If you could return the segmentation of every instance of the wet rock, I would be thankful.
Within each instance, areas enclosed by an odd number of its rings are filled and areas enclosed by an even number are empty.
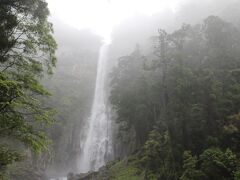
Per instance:
[[[74,174],[71,172],[69,174],[68,172],[67,179],[68,180],[75,180]]]
[[[89,172],[84,174],[80,174],[78,178],[78,180],[91,180],[89,179],[94,180],[97,178],[97,174],[99,173],[95,172],[91,171],[93,172]]]

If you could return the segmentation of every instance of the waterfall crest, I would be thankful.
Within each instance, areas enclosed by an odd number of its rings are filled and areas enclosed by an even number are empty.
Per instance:
[[[100,50],[98,62],[97,75],[95,89],[94,99],[91,112],[91,115],[88,122],[88,128],[86,132],[86,137],[82,150],[80,157],[79,164],[79,171],[82,173],[87,172],[91,170],[95,171],[105,164],[111,155],[112,156],[113,151],[112,144],[112,140],[111,136],[112,132],[110,116],[110,108],[107,103],[106,80],[107,70],[106,65],[107,67],[107,62],[109,43],[104,43]]]

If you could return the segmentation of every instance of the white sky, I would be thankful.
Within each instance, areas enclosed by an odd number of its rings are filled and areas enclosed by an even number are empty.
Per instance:
[[[167,8],[174,10],[178,7],[178,2],[181,0],[47,0],[52,15],[58,18],[67,24],[76,28],[80,29],[84,28],[88,28],[92,30],[105,38],[110,38],[110,35],[114,26],[126,19],[137,14],[142,14],[151,15],[155,13],[160,12]]]

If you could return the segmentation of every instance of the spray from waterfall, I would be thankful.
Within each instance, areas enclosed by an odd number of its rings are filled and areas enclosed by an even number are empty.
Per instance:
[[[110,115],[110,107],[108,106],[107,99],[106,83],[107,67],[108,52],[110,41],[106,41],[102,46],[100,50],[98,62],[97,74],[94,99],[91,112],[91,115],[88,122],[88,128],[86,132],[86,137],[81,153],[79,163],[79,171],[82,173],[87,172],[91,170],[95,171],[105,164],[110,157],[113,153],[112,142],[112,131]]]

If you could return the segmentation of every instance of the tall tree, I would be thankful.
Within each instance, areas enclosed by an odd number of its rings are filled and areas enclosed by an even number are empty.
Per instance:
[[[133,127],[140,132],[136,133],[136,140],[142,135],[144,140],[147,139],[146,134],[154,130],[162,137],[167,131],[170,141],[170,145],[172,157],[170,164],[174,164],[173,169],[178,172],[185,170],[185,174],[182,179],[191,179],[191,176],[197,176],[195,166],[196,160],[195,155],[199,155],[208,148],[216,147],[225,149],[230,148],[235,153],[239,154],[239,118],[240,88],[239,84],[240,80],[239,76],[240,62],[240,33],[238,28],[231,24],[224,21],[218,17],[210,16],[204,20],[203,24],[192,26],[188,25],[184,25],[178,30],[170,34],[160,29],[157,39],[157,45],[153,52],[143,58],[132,55],[122,59],[112,77],[114,81],[111,95],[112,103],[116,109],[118,114],[118,120],[126,123]],[[157,154],[161,151],[156,146],[161,142],[158,140],[154,140],[149,136],[147,142],[151,151],[147,151],[147,155]],[[183,160],[182,153],[189,150],[193,153],[193,157],[188,155]],[[154,163],[156,173],[156,169],[162,169],[160,163]],[[161,156],[159,155],[150,156],[153,162],[154,157]],[[141,63],[143,69],[139,70]],[[137,107],[146,107],[142,108],[137,109]],[[183,163],[186,163],[184,168]]]
[[[46,147],[48,140],[42,130],[44,124],[52,123],[51,115],[53,114],[51,109],[43,106],[40,96],[46,96],[50,95],[39,82],[40,78],[46,73],[52,73],[52,67],[54,67],[56,62],[55,52],[57,45],[52,35],[53,31],[52,24],[48,22],[49,11],[45,0],[1,0],[0,3],[0,86],[0,137],[2,142],[8,139],[5,144],[0,144],[0,171],[3,171],[7,166],[15,161],[20,160],[20,153],[9,147],[12,141],[18,142],[19,147],[28,147],[35,151],[40,151]]]

